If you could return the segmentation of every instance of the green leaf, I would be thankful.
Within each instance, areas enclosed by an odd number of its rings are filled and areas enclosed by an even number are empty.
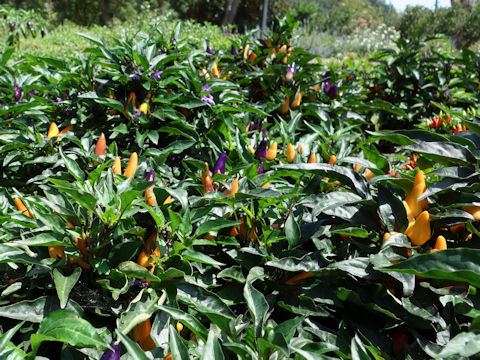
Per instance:
[[[63,235],[57,234],[50,232],[44,232],[32,237],[27,238],[10,242],[12,244],[19,244],[29,246],[47,246],[66,245],[70,245],[70,243],[65,243]]]
[[[414,145],[405,146],[404,149],[414,152],[422,154],[434,161],[437,161],[447,165],[456,164],[471,167],[476,161],[474,155],[464,146],[450,142],[437,142],[431,141],[429,142],[424,142]]]
[[[60,309],[60,304],[58,298],[54,296],[43,296],[33,300],[27,300],[6,306],[0,307],[0,317],[4,317],[17,320],[23,320],[35,323],[40,323],[46,316],[52,312]],[[76,303],[69,299],[65,309],[78,314],[78,316],[83,316],[83,309]]]
[[[85,175],[78,164],[73,160],[69,157],[64,154],[61,148],[59,148],[59,152],[69,173],[79,182],[82,184],[84,183]]]
[[[301,235],[300,229],[298,224],[295,219],[295,218],[292,212],[288,217],[285,224],[285,233],[289,246],[289,248],[294,248],[298,243],[300,239]]]
[[[380,217],[386,226],[389,232],[395,231],[398,232],[403,232],[408,226],[408,221],[406,211],[404,206],[401,200],[394,195],[385,187],[379,184],[378,185],[378,210]]]
[[[213,331],[214,330],[210,330],[208,334],[208,337],[207,342],[204,347],[203,350],[200,360],[211,360],[209,359],[221,360],[225,359],[222,349],[217,337]]]
[[[82,270],[80,267],[76,267],[73,272],[70,276],[63,276],[58,269],[54,269],[53,273],[54,281],[57,293],[60,301],[60,305],[61,309],[64,309],[68,301],[69,294],[80,277]]]
[[[254,321],[254,329],[256,337],[262,337],[264,334],[264,325],[267,319],[269,307],[269,305],[263,294],[255,288],[254,288],[252,284],[255,280],[264,278],[263,268],[257,267],[253,267],[250,271],[247,277],[246,283],[244,287],[244,296],[247,302],[248,307]]]
[[[476,287],[480,287],[480,250],[464,248],[458,248],[439,251],[434,253],[417,255],[406,260],[388,267],[377,269],[386,272],[401,272],[408,273],[430,278],[468,282],[470,284]]]
[[[21,321],[21,322],[11,328],[0,336],[0,353],[3,351],[9,342],[18,330],[24,325],[25,321]]]
[[[216,268],[218,269],[225,264],[217,261],[212,258],[209,256],[203,253],[187,249],[182,253],[182,257],[185,259],[194,261],[211,265]]]
[[[436,357],[435,355],[434,358],[443,359],[452,356],[458,358],[463,356],[467,358],[476,354],[480,353],[480,334],[476,334],[472,332],[462,332],[449,341]]]
[[[142,266],[134,262],[130,261],[124,261],[118,265],[117,270],[131,278],[135,278],[140,279],[157,282],[162,281],[158,277],[153,274],[149,272],[149,270]]]
[[[221,229],[229,227],[232,227],[236,225],[239,225],[241,223],[239,221],[235,221],[222,219],[218,219],[214,220],[208,220],[200,224],[195,233],[197,237],[208,232],[221,230]]]
[[[190,359],[187,348],[186,347],[183,343],[179,335],[178,336],[178,331],[171,325],[170,324],[169,331],[169,336],[170,340],[169,342],[170,350],[172,354],[172,359],[181,360],[188,360]]]
[[[117,329],[115,331],[117,335],[118,336],[125,347],[129,355],[135,360],[149,360],[150,358],[146,355],[145,351],[141,349],[139,345],[134,341]]]
[[[348,186],[364,199],[370,197],[366,178],[350,169],[340,166],[318,163],[313,164],[290,164],[273,166],[275,168],[281,170],[292,170],[301,172],[310,173],[330,178],[332,180],[337,180],[341,183]]]
[[[38,265],[43,265],[41,262],[25,253],[24,251],[17,247],[10,246],[6,244],[0,244],[0,263],[27,263]]]
[[[351,340],[351,344],[352,360],[369,360],[371,359],[365,347],[365,346],[357,334],[355,334],[355,335]]]
[[[58,310],[51,313],[41,322],[36,334],[31,335],[32,350],[34,354],[40,345],[44,340],[65,342],[73,346],[88,347],[93,347],[99,349],[105,349],[109,345],[99,335],[97,331],[87,320],[83,319],[73,312],[65,310]]]
[[[157,293],[148,289],[142,289],[139,293],[131,302],[125,311],[121,314],[120,321],[118,326],[118,330],[124,334],[128,334],[134,327],[143,322],[149,319],[152,315],[158,308],[157,301],[158,301],[158,297]]]
[[[77,32],[76,34],[93,42],[97,45],[101,47],[105,47],[105,44],[102,39],[99,38],[93,35],[84,33]]]
[[[202,323],[193,316],[178,309],[172,307],[164,306],[158,306],[159,309],[165,311],[169,316],[178,321],[180,321],[204,341],[207,339],[208,333],[207,329],[202,325]]]

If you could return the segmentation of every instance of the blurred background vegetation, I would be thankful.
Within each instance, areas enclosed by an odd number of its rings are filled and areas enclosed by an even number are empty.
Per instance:
[[[0,43],[21,42],[20,51],[43,55],[81,51],[89,44],[73,35],[88,26],[88,31],[107,40],[127,35],[131,36],[140,31],[145,31],[156,22],[167,31],[174,28],[179,20],[187,21],[183,35],[191,42],[200,44],[205,40],[212,46],[226,49],[230,43],[225,35],[237,36],[257,27],[261,20],[262,0],[132,0],[127,2],[118,0],[7,0],[0,5]],[[387,0],[269,0],[269,22],[276,16],[283,16],[288,12],[299,24],[294,44],[323,57],[331,57],[348,54],[362,57],[383,47],[391,47],[399,37],[410,39],[420,36],[444,36],[452,48],[469,47],[476,51],[480,40],[480,0],[451,0],[451,7],[432,10],[422,6],[408,7],[400,14]],[[41,44],[34,40],[37,35],[46,37]],[[198,39],[200,33],[205,39]]]

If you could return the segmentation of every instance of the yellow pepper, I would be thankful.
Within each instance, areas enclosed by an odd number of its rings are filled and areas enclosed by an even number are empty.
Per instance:
[[[431,253],[441,250],[446,250],[447,248],[447,243],[445,237],[440,235],[440,236],[437,237],[435,245],[433,249],[431,249]]]
[[[410,239],[413,245],[420,246],[424,244],[429,240],[431,236],[431,232],[429,215],[428,211],[422,211],[418,216],[412,226],[409,226],[405,232],[405,233]]]
[[[55,122],[51,122],[49,128],[47,135],[47,139],[51,139],[53,137],[58,135],[59,134],[59,130]]]
[[[277,154],[277,142],[273,142],[269,148],[266,153],[266,159],[270,161],[274,160],[276,158]]]
[[[287,147],[286,156],[287,154],[287,161],[288,163],[292,163],[294,160],[296,156],[296,152],[294,147],[290,142]]]

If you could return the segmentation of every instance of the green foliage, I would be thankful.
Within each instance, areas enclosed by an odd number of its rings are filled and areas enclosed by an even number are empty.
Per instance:
[[[443,34],[451,37],[454,41],[457,48],[468,47],[474,44],[480,39],[479,34],[478,20],[480,16],[480,3],[475,3],[471,10],[465,8],[461,3],[457,2],[452,7],[444,8],[440,8],[434,12],[427,8],[421,6],[409,7],[408,6],[401,18],[399,29],[403,38],[410,38],[422,35],[430,35]]]
[[[471,51],[451,52],[435,40],[397,41],[396,47],[377,54],[373,61],[348,58],[329,64],[290,42],[298,23],[291,17],[275,20],[271,32],[262,40],[249,35],[229,40],[231,46],[210,46],[214,54],[184,36],[181,24],[166,32],[157,26],[135,36],[107,40],[88,32],[75,35],[91,44],[79,56],[58,58],[29,55],[14,62],[15,48],[9,47],[1,58],[0,165],[0,314],[1,320],[0,353],[3,357],[100,358],[104,355],[118,357],[191,359],[456,358],[480,355],[476,325],[479,281],[479,218],[477,212],[478,196],[480,132],[477,56]],[[422,224],[401,201],[405,199],[429,212],[429,222],[419,230],[430,237],[418,246],[408,227]],[[129,174],[112,167],[118,158],[124,171],[133,152],[139,157],[134,171]],[[443,251],[435,244],[441,234],[449,247]],[[104,151],[96,144],[102,133],[107,137]],[[420,168],[425,174],[425,185],[416,175]],[[61,132],[50,133],[56,123]],[[274,143],[279,151],[267,150]]]
[[[40,16],[33,11],[17,10],[8,6],[0,7],[0,31],[4,34],[3,36],[9,45],[17,45],[21,39],[29,37],[35,37],[39,36],[44,37],[46,32],[47,22]]]

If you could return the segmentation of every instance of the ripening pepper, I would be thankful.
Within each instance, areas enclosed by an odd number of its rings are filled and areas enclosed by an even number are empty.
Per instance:
[[[412,226],[409,226],[405,232],[405,233],[410,239],[413,245],[420,246],[426,243],[430,239],[431,235],[430,220],[428,211],[422,211],[416,218]]]
[[[382,242],[385,242],[389,237],[393,235],[398,234],[398,232],[392,231],[394,232],[389,232],[385,233],[383,237]]]
[[[266,159],[270,161],[274,160],[276,158],[277,154],[277,142],[273,142],[270,146],[266,153]]]
[[[59,132],[59,135],[61,135],[65,134],[73,129],[75,127],[72,125],[68,125],[68,126],[63,129],[63,130]]]
[[[230,188],[230,190],[225,190],[223,193],[223,194],[228,195],[235,196],[235,195],[238,191],[238,187],[239,177],[237,176],[232,182]]]
[[[309,278],[314,277],[314,275],[309,272],[301,272],[301,273],[296,275],[285,282],[286,285],[296,285],[296,282]]]
[[[248,60],[252,65],[255,60],[256,60],[257,56],[255,53],[255,52],[252,51],[249,56],[248,59]]]
[[[278,111],[282,114],[284,114],[288,112],[289,106],[289,97],[290,96],[286,95],[285,96],[284,104],[280,107]]]
[[[405,201],[408,205],[411,211],[413,218],[416,218],[420,213],[428,208],[428,201],[426,198],[422,200],[418,201],[417,199],[426,191],[426,187],[424,175],[423,171],[418,171],[415,177],[413,189],[410,192],[405,199]]]
[[[141,111],[142,112],[146,115],[147,115],[148,109],[148,104],[145,102],[144,102],[138,107],[137,111]]]
[[[218,78],[220,74],[218,69],[217,64],[215,61],[212,66],[212,68],[211,72],[212,76],[213,76]]]
[[[458,225],[457,225],[449,227],[450,232],[455,235],[459,232],[464,230],[466,228],[465,224],[460,224]]]
[[[303,93],[301,89],[300,91],[298,91],[293,101],[291,102],[290,106],[293,110],[294,109],[300,105],[302,100],[302,97]]]
[[[205,178],[204,185],[204,195],[209,192],[213,192],[214,191],[213,184],[213,180],[211,176],[209,175],[208,174]]]
[[[287,147],[286,153],[287,157],[287,161],[288,163],[292,163],[294,160],[296,156],[296,151],[294,147],[290,142]]]
[[[181,322],[177,322],[176,326],[179,333],[182,331],[184,326],[183,325]]]
[[[155,206],[157,204],[156,197],[153,190],[154,189],[154,184],[145,191],[145,196],[147,204],[151,206]],[[151,170],[147,176],[146,179],[146,181],[150,182],[154,182],[155,180],[155,174],[154,170]]]
[[[247,44],[246,44],[243,50],[243,60],[247,60],[248,59],[250,46]]]
[[[17,210],[22,211],[24,215],[28,217],[33,218],[32,214],[30,212],[23,203],[20,198],[16,198],[15,197],[14,202],[17,208]]]
[[[84,269],[90,269],[91,267],[91,265],[83,259],[81,258],[68,257],[70,263],[75,264],[77,264]]]
[[[119,156],[115,157],[114,162],[112,168],[113,173],[117,175],[120,175],[121,173],[121,162]]]
[[[147,350],[143,345],[146,340],[150,337],[151,329],[151,324],[150,319],[147,319],[147,320],[143,322],[136,326],[135,327],[132,331],[132,335],[133,339],[141,346],[144,351],[152,350],[151,345],[149,342],[146,344],[151,346],[144,346],[150,349]]]
[[[48,246],[48,250],[49,254],[50,257],[56,259],[60,259],[64,257],[65,256],[64,247],[60,245],[56,246]]]
[[[59,130],[55,122],[51,122],[49,128],[47,135],[47,139],[51,139],[53,137],[58,135],[59,134]]]
[[[480,206],[465,206],[461,208],[473,216],[475,221],[479,221],[480,219]]]
[[[335,164],[337,159],[336,160],[336,156],[332,154],[329,159],[328,164],[333,165]]]
[[[446,250],[447,248],[447,243],[445,237],[440,235],[440,236],[437,237],[436,242],[434,248],[430,250],[431,252],[432,253],[441,250]]]
[[[124,111],[125,115],[128,115],[128,108],[131,103],[132,108],[135,108],[136,106],[136,94],[133,92],[131,92],[126,102],[125,101]]]
[[[98,156],[103,160],[106,154],[106,139],[104,133],[101,133],[100,137],[98,139],[95,147],[94,154]],[[96,165],[98,165],[96,161],[93,163]]]
[[[367,168],[364,172],[364,175],[367,180],[369,180],[376,176],[371,170]]]
[[[308,161],[308,163],[316,163],[316,154],[314,153],[312,153],[309,158]]]
[[[138,157],[136,152],[133,152],[130,157],[126,169],[123,175],[130,178],[131,176],[132,178],[135,173],[137,167],[138,161]]]

